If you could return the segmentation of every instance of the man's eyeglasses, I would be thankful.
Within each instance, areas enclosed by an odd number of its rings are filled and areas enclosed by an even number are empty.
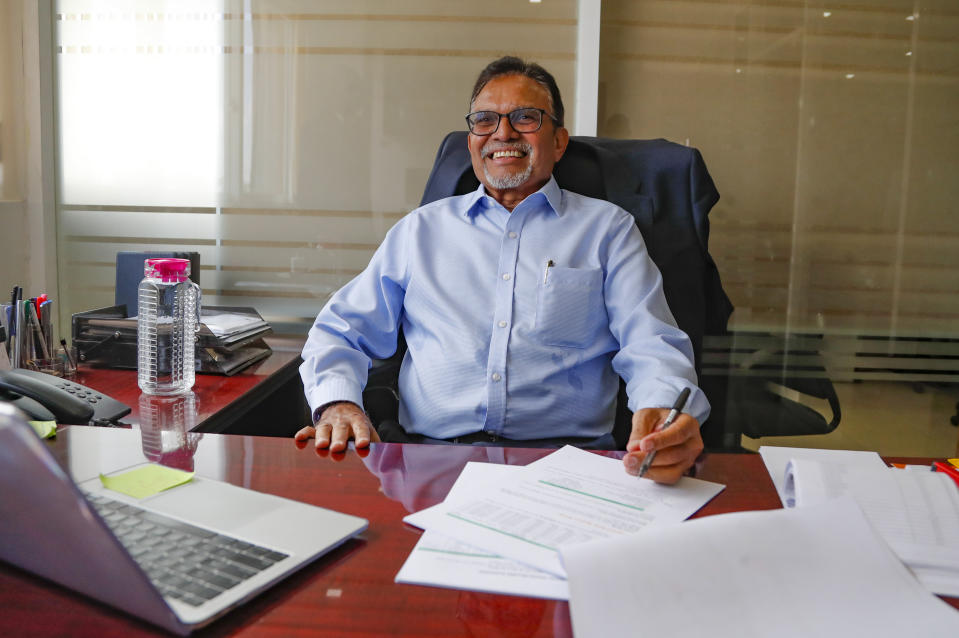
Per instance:
[[[519,133],[531,133],[541,129],[544,114],[558,124],[557,120],[543,109],[528,107],[517,109],[508,113],[500,113],[493,111],[476,111],[466,116],[466,120],[471,133],[478,136],[486,136],[497,132],[502,117],[507,117],[512,128]]]

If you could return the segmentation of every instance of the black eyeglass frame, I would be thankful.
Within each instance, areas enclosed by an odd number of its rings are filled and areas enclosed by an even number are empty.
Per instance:
[[[539,130],[542,126],[544,120],[543,116],[549,117],[557,127],[559,125],[559,121],[547,111],[543,109],[535,107],[522,107],[507,113],[501,113],[490,110],[483,110],[472,112],[465,116],[470,133],[477,136],[488,136],[494,134],[498,129],[502,120],[504,117],[508,119],[513,130],[519,133],[533,133]],[[514,115],[524,111],[534,111],[540,113],[540,120],[538,125],[534,129],[521,131],[517,129],[512,119]],[[469,118],[480,113],[491,113],[497,115],[497,123],[493,130],[487,133],[478,133],[474,132],[474,125]]]

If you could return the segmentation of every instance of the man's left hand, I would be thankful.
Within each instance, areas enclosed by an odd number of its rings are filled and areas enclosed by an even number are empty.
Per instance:
[[[671,484],[677,482],[694,463],[704,447],[699,422],[688,414],[680,414],[668,429],[658,432],[654,431],[665,421],[670,410],[666,408],[645,408],[637,411],[632,417],[632,431],[626,447],[627,453],[623,460],[627,472],[636,475],[644,458],[649,452],[656,451],[656,455],[646,475],[657,482]]]

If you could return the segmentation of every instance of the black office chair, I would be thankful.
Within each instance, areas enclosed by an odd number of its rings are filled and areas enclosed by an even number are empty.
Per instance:
[[[680,328],[688,334],[693,344],[696,371],[700,378],[700,386],[714,407],[701,432],[707,449],[739,449],[740,430],[725,417],[729,378],[723,374],[701,376],[704,336],[727,336],[727,323],[733,307],[722,287],[718,270],[708,250],[709,228],[708,213],[720,198],[698,150],[662,140],[620,140],[590,137],[572,137],[564,155],[554,168],[554,177],[563,189],[613,202],[632,214],[643,235],[649,254],[662,273],[665,296]],[[448,133],[440,147],[420,205],[446,197],[470,192],[478,188],[467,147],[467,131]],[[374,424],[396,419],[398,394],[396,380],[405,345],[401,340],[396,356],[374,363],[363,399]],[[631,428],[631,415],[626,406],[625,387],[621,382],[614,436],[618,445],[624,448]],[[750,381],[735,381],[735,388],[760,382],[754,378]],[[771,400],[763,394],[763,406]]]
[[[727,435],[734,431],[752,438],[822,434],[827,434],[837,427],[841,418],[840,403],[821,352],[823,335],[785,336],[751,332],[736,331],[723,336],[707,336],[704,341],[705,360],[702,378],[708,379],[717,374],[726,380],[726,393],[719,404],[725,408],[719,418],[724,421]],[[831,414],[829,419],[796,398],[812,404],[811,398],[827,404]]]

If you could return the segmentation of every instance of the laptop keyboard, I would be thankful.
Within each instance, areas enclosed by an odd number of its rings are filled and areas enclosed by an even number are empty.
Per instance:
[[[86,494],[87,498],[161,593],[166,597],[174,598],[192,606],[198,606],[264,570],[288,555],[191,525],[177,520],[99,495]]]

